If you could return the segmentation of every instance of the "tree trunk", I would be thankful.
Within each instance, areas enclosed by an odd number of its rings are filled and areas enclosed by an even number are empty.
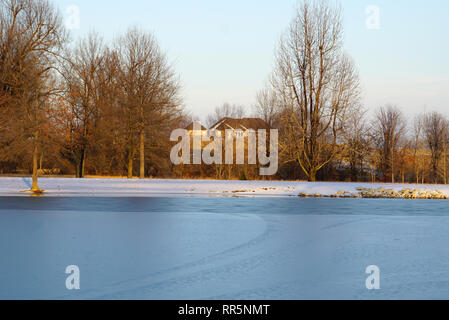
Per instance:
[[[444,184],[447,184],[447,172],[446,155],[446,147],[444,147],[443,156],[443,172],[444,180]]]
[[[79,178],[80,176],[80,165],[78,161],[76,164],[75,162],[75,172],[76,178]]]
[[[79,159],[76,164],[76,178],[84,178],[85,159],[85,152],[86,151],[82,150]]]
[[[83,150],[82,161],[81,170],[81,174],[80,178],[84,178],[85,174],[85,170],[86,156],[86,150]]]
[[[128,173],[127,177],[128,179],[132,179],[133,175],[133,152],[130,150],[128,154]]]
[[[142,130],[140,133],[140,179],[144,179],[145,177],[145,162],[144,143],[144,133]]]
[[[394,149],[392,149],[391,158],[391,182],[394,183],[395,183],[394,166]]]
[[[38,148],[38,137],[39,135],[37,130],[34,135],[34,144],[33,159],[33,163],[32,182],[32,186],[31,191],[35,192],[39,191],[38,182],[38,159],[39,155]]]
[[[309,182],[316,182],[316,171],[315,169],[311,169],[309,175]]]
[[[41,153],[39,163],[39,169],[42,170],[43,168],[43,159],[44,155],[42,151]]]

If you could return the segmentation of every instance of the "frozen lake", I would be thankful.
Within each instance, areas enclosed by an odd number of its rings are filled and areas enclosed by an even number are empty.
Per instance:
[[[282,299],[449,299],[449,213],[447,201],[407,200],[306,199],[292,198],[174,198],[28,197],[0,197],[0,299]],[[68,291],[65,286],[65,268],[70,265],[77,265],[80,270],[81,290]],[[367,290],[365,268],[370,265],[377,265],[380,269],[380,290]]]

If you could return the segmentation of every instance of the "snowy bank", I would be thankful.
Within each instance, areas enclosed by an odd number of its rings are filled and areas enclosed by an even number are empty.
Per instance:
[[[39,178],[39,187],[45,190],[45,196],[94,196],[131,197],[178,196],[257,196],[261,197],[276,196],[322,197],[379,198],[429,198],[444,199],[449,198],[449,185],[423,185],[401,184],[318,182],[314,183],[293,181],[229,181],[207,180],[172,180],[150,179],[139,180],[88,178],[84,179],[62,178]],[[0,196],[30,196],[25,190],[31,188],[31,178],[0,178]]]

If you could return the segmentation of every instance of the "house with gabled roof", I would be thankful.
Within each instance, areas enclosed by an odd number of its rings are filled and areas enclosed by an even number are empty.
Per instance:
[[[260,129],[270,130],[270,126],[263,120],[259,118],[243,118],[239,119],[226,117],[220,120],[208,129],[210,133],[217,131],[217,136],[223,136],[223,132],[227,131],[235,136],[243,134],[249,130],[256,131]]]
[[[184,129],[188,131],[190,136],[207,136],[208,131],[206,127],[205,127],[198,121],[194,121],[186,127]],[[197,129],[198,127],[199,129],[199,130]]]

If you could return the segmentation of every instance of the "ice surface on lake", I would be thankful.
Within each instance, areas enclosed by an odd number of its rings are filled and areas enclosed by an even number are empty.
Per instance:
[[[5,299],[98,299],[328,299],[391,299],[445,299],[449,298],[449,215],[447,201],[270,198],[146,198],[44,197],[40,198],[8,197],[0,199],[0,298]],[[81,291],[68,291],[65,287],[65,268],[69,265],[78,265],[81,273]],[[381,273],[380,291],[370,291],[365,288],[365,268],[370,265],[378,265]]]

